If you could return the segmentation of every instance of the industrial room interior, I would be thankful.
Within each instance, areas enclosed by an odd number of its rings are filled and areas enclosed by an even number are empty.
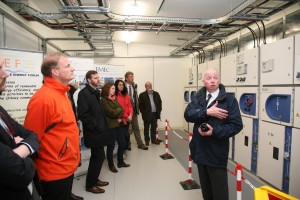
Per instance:
[[[128,173],[124,170],[120,170],[119,174],[111,174],[104,163],[103,176],[111,182],[110,187],[104,195],[89,194],[84,189],[84,179],[89,154],[84,157],[85,163],[79,170],[74,180],[73,193],[87,199],[132,200],[141,199],[202,199],[201,189],[187,191],[182,189],[179,182],[188,178],[188,144],[173,132],[184,138],[188,137],[194,125],[186,122],[183,116],[184,110],[194,97],[197,91],[203,86],[202,79],[205,69],[216,68],[220,73],[221,83],[226,86],[226,90],[238,100],[244,126],[243,130],[233,138],[231,138],[228,169],[233,172],[237,162],[243,166],[245,178],[256,188],[266,185],[300,199],[300,176],[297,171],[300,167],[300,103],[300,78],[300,0],[225,0],[221,1],[173,0],[52,0],[45,1],[35,0],[0,0],[0,55],[4,57],[17,54],[26,57],[32,55],[35,59],[36,65],[40,66],[43,55],[59,51],[68,55],[73,62],[79,77],[90,69],[98,69],[100,76],[109,68],[119,70],[120,74],[107,78],[124,78],[125,71],[133,71],[139,94],[144,91],[144,85],[146,81],[152,82],[154,90],[160,93],[163,103],[162,117],[158,124],[159,138],[164,140],[165,120],[169,120],[172,130],[168,129],[170,154],[174,156],[175,160],[163,161],[158,157],[165,152],[165,145],[150,146],[148,152],[143,152],[135,147],[126,154],[126,159],[132,166]],[[10,95],[7,91],[0,99],[1,104],[14,111],[17,121],[23,123],[29,98],[20,99],[6,98]],[[254,191],[250,184],[243,182],[243,199],[254,199]],[[235,177],[228,173],[230,186],[230,199],[236,199]],[[42,85],[42,76],[32,80],[26,80],[26,84],[35,84],[33,92]],[[193,163],[192,178],[199,183],[197,168]],[[154,185],[156,190],[150,194],[148,189]],[[140,128],[143,129],[142,117],[139,117]],[[144,174],[138,166],[149,172]],[[156,163],[153,168],[146,165]],[[108,79],[102,78],[102,84]],[[127,183],[129,179],[135,183]]]

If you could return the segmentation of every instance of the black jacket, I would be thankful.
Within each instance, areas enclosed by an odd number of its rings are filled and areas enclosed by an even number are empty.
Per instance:
[[[85,146],[89,148],[92,148],[101,146],[105,146],[111,143],[112,141],[106,124],[104,112],[101,105],[100,100],[100,94],[99,90],[96,90],[87,84],[86,87],[81,90],[78,95],[77,106],[77,112],[79,120],[81,120],[83,127],[83,131]]]
[[[237,100],[233,96],[226,93],[225,88],[221,83],[219,86],[220,91],[218,96],[215,101],[210,104],[211,107],[218,100],[218,107],[224,109],[228,111],[228,118],[221,120],[217,118],[207,116],[206,101],[206,91],[205,87],[201,88],[197,93],[195,98],[188,105],[184,113],[184,116],[187,122],[191,122],[194,123],[193,134],[192,140],[190,144],[191,155],[194,162],[197,163],[209,166],[226,168],[228,159],[229,147],[229,138],[235,135],[241,131],[243,127],[243,125]],[[213,127],[213,132],[212,136],[204,137],[199,134],[198,129],[203,122],[207,123]]]
[[[151,120],[151,114],[152,112],[150,99],[147,91],[143,91],[139,96],[139,107],[141,114],[142,112],[142,117],[143,121],[148,122],[152,121]],[[154,91],[153,92],[153,97],[154,103],[156,107],[157,119],[160,119],[160,117],[162,109],[162,101],[158,92]]]
[[[35,169],[33,161],[30,157],[24,158],[19,157],[16,153],[12,150],[18,146],[11,137],[0,124],[0,199],[21,200],[25,200],[30,198],[30,193],[27,187],[31,182],[35,174]],[[38,139],[35,133],[30,131],[26,129],[8,115],[4,108],[0,106],[0,112],[7,118],[2,120],[7,124],[6,120],[7,120],[14,132],[14,136],[20,136],[25,140],[21,141],[29,144],[37,153],[39,149],[39,144]]]

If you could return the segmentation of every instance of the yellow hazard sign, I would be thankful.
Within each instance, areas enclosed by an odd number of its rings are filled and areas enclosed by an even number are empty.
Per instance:
[[[298,114],[297,112],[296,117],[300,117],[299,112]]]

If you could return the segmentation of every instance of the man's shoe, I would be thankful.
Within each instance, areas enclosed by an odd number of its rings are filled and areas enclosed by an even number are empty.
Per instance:
[[[151,143],[154,144],[159,145],[161,143],[157,141],[155,141]]]
[[[95,186],[91,188],[86,188],[87,193],[88,192],[95,193],[95,194],[104,193],[105,191],[105,190],[99,187]]]
[[[116,165],[118,166],[118,168],[126,167],[130,167],[130,164],[126,164],[125,162],[121,164]]]
[[[97,184],[96,185],[101,187],[109,185],[109,182],[103,181],[98,180]]]
[[[148,147],[143,144],[141,145],[139,145],[138,148],[144,150],[148,150]]]
[[[77,196],[72,193],[71,192],[70,200],[84,200],[84,198],[79,196]]]
[[[111,172],[116,173],[119,171],[114,167],[116,166],[110,166],[109,168]]]
[[[128,147],[127,150],[130,151],[131,151],[131,147]]]
[[[149,141],[146,141],[145,144],[147,146],[149,146]]]

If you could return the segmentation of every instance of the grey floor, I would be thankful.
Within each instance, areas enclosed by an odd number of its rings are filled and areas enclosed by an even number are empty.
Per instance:
[[[201,189],[184,190],[180,183],[189,179],[188,168],[188,142],[179,137],[188,139],[188,133],[179,130],[175,130],[175,134],[173,131],[168,131],[169,137],[168,146],[169,144],[169,152],[175,159],[163,160],[159,155],[164,155],[166,151],[164,142],[159,145],[150,144],[148,151],[138,149],[136,145],[133,137],[131,137],[132,145],[132,151],[127,151],[125,158],[125,162],[132,165],[128,168],[122,168],[115,174],[109,171],[106,160],[104,163],[101,174],[100,179],[105,181],[109,181],[110,185],[102,188],[106,190],[104,194],[93,194],[85,191],[85,175],[74,178],[73,193],[81,196],[88,200],[154,200],[203,200],[202,196]],[[243,174],[248,181],[255,187],[259,187],[268,184],[250,172],[244,169]],[[230,199],[232,200],[236,199],[236,177],[228,172],[229,191]],[[254,190],[250,186],[243,181],[242,184],[242,199],[250,200],[254,198]],[[196,164],[192,164],[192,178],[199,184]],[[234,171],[236,164],[229,160],[228,165],[228,169]],[[159,138],[164,139],[165,135],[165,131],[159,131]]]
[[[138,149],[133,138],[132,139],[132,150],[127,152],[125,158],[125,162],[132,165],[128,168],[121,168],[118,173],[115,174],[109,171],[106,160],[101,171],[100,180],[109,181],[109,186],[103,187],[106,190],[104,194],[93,194],[85,191],[85,175],[75,178],[73,186],[73,193],[81,196],[88,200],[143,200],[201,200],[202,196],[200,189],[186,190],[183,189],[180,182],[188,179],[187,169],[184,168],[177,159],[164,160],[159,156],[165,154],[165,145],[162,143],[159,145],[150,144],[148,151]],[[161,139],[164,136],[160,134]]]

